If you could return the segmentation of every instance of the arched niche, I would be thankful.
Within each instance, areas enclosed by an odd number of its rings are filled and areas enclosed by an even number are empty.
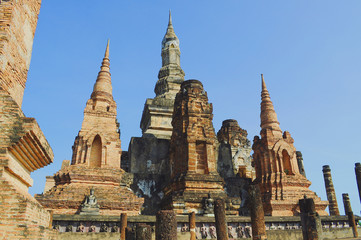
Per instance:
[[[101,167],[102,149],[102,143],[101,139],[99,135],[96,135],[91,146],[91,150],[89,162],[89,166],[92,167]]]
[[[286,174],[287,175],[291,175],[293,174],[290,156],[288,152],[284,149],[282,152],[282,157],[283,169]]]

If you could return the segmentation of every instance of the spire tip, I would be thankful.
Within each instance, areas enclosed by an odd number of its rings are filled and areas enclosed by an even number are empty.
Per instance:
[[[168,25],[172,25],[172,20],[171,11],[169,8],[169,21]]]
[[[109,58],[109,49],[110,39],[108,39],[105,53],[104,58]]]
[[[262,86],[262,90],[267,90],[266,85],[265,83],[263,74],[261,74]]]

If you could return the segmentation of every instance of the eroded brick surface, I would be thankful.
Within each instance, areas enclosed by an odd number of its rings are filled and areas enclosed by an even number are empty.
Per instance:
[[[18,1],[12,0],[1,1],[0,8],[0,32],[1,36],[0,41],[0,84],[3,89],[7,91],[19,106],[21,107],[24,90],[30,63],[33,41],[34,35],[37,24],[39,9],[40,11],[41,0],[20,0]]]
[[[53,152],[34,118],[25,117],[21,109],[21,105],[31,56],[32,46],[41,0],[8,0],[0,2],[0,118],[0,239],[56,239],[57,233],[50,228],[51,214],[46,210],[28,193],[28,189],[33,183],[30,173],[49,164],[53,161]]]
[[[177,214],[188,214],[190,208],[198,214],[204,214],[204,200],[208,197],[208,193],[212,199],[218,198],[225,199],[227,196],[223,188],[223,179],[219,176],[216,166],[216,141],[215,133],[212,122],[213,117],[212,110],[212,104],[208,102],[207,94],[204,90],[201,82],[197,80],[189,80],[182,83],[181,88],[176,97],[172,122],[173,130],[170,147],[171,183],[164,189],[165,195],[163,202],[164,207],[168,209],[174,209]],[[238,209],[239,205],[234,208],[229,208],[229,213]]]

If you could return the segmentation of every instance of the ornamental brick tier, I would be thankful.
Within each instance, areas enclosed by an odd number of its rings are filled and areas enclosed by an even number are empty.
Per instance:
[[[262,75],[262,91],[261,114],[261,138],[255,135],[253,146],[254,153],[253,156],[256,173],[256,181],[259,185],[261,190],[263,200],[265,215],[272,216],[286,216],[299,215],[299,210],[298,201],[305,196],[314,200],[316,211],[321,215],[327,215],[325,209],[328,205],[328,201],[322,201],[314,192],[309,189],[311,182],[304,176],[300,173],[296,156],[296,150],[293,144],[295,142],[288,131],[282,132],[271,99]]]
[[[170,146],[171,182],[164,190],[165,196],[162,203],[164,209],[173,209],[178,214],[187,214],[193,211],[197,214],[204,214],[205,206],[205,199],[209,198],[208,193],[213,200],[219,198],[227,200],[227,214],[238,214],[239,203],[235,206],[237,203],[228,198],[223,188],[224,182],[217,171],[216,160],[216,137],[212,122],[213,117],[212,110],[212,104],[208,102],[207,94],[204,90],[201,82],[197,80],[189,80],[182,83],[180,91],[176,94],[172,124],[173,130]]]
[[[92,92],[91,97],[87,102],[84,112],[84,118],[81,130],[75,140],[73,147],[73,154],[71,164],[66,159],[63,163],[62,169],[51,177],[47,177],[47,181],[44,194],[39,194],[35,196],[38,201],[48,209],[52,209],[55,214],[79,214],[82,210],[82,204],[92,188],[94,191],[94,195],[97,200],[98,211],[93,214],[108,215],[118,215],[125,212],[129,215],[136,215],[140,213],[140,209],[143,203],[143,199],[136,197],[130,187],[133,178],[131,174],[127,173],[120,167],[121,155],[122,153],[119,129],[119,125],[116,119],[117,114],[115,101],[113,100],[109,58],[109,40],[108,43],[102,65]]]

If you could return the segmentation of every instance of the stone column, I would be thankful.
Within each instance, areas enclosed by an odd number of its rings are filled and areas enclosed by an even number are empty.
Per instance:
[[[344,193],[342,194],[344,207],[345,214],[346,216],[348,212],[352,212],[352,210],[350,202],[349,195],[346,193]]]
[[[137,224],[136,227],[136,240],[151,240],[152,238],[152,234],[151,227],[149,225],[143,224]]]
[[[329,165],[324,165],[323,167],[323,171],[325,186],[326,190],[327,198],[329,202],[329,211],[331,216],[338,216],[340,215],[337,202],[335,191],[332,179],[331,172]]]
[[[322,239],[322,227],[320,218],[318,214],[315,209],[314,199],[310,198],[306,198],[306,196],[305,195],[304,199],[300,199],[299,202],[301,221],[303,237],[303,240],[315,240]]]
[[[359,163],[355,163],[355,168],[356,180],[357,182],[359,195],[360,201],[361,203],[361,164]]]
[[[299,169],[300,174],[302,174],[305,178],[306,176],[304,167],[302,153],[300,151],[296,151],[296,156]]]
[[[195,212],[193,212],[189,214],[189,222],[190,236],[191,234],[190,240],[196,240],[196,235],[195,231],[196,225],[195,216]]]
[[[121,216],[120,230],[121,236],[121,240],[126,240],[126,236],[127,220],[127,215],[126,213],[122,213]]]
[[[156,240],[173,240],[177,239],[177,225],[176,216],[173,210],[161,210],[157,212],[156,217]]]
[[[125,232],[125,233],[126,238],[123,239],[130,240],[135,240],[135,234],[132,228],[128,227],[126,227]]]
[[[356,224],[354,215],[352,209],[349,197],[350,196],[346,193],[344,193],[343,195],[342,193],[344,205],[345,211],[345,213],[348,217],[349,224],[353,231],[353,233],[354,237],[358,237],[357,226]]]
[[[251,217],[252,231],[252,235],[254,240],[263,240],[267,239],[264,214],[263,205],[261,195],[261,193],[258,185],[253,183],[249,186],[248,190],[249,196],[249,201],[248,206],[250,213]]]
[[[215,221],[217,237],[218,240],[228,240],[227,225],[225,211],[225,207],[224,200],[220,199],[217,199],[215,202],[214,207]]]

